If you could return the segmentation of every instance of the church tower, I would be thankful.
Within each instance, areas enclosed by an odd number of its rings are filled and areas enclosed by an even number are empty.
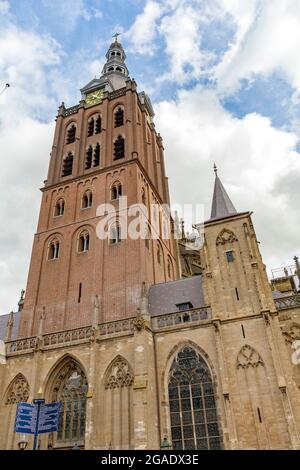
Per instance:
[[[165,172],[162,138],[157,134],[153,120],[154,114],[150,99],[144,92],[138,93],[135,81],[131,79],[125,62],[126,54],[116,35],[106,54],[106,61],[100,77],[94,79],[81,89],[81,101],[76,105],[66,109],[63,102],[58,111],[47,179],[42,190],[42,200],[38,225],[34,240],[24,305],[19,331],[19,337],[30,336],[37,333],[39,316],[44,312],[43,333],[58,331],[99,323],[134,317],[139,306],[142,286],[176,279],[178,275],[174,241],[163,233],[166,225],[170,226],[170,218],[161,208],[163,204],[169,204],[168,184]],[[127,236],[123,223],[124,215],[128,217],[128,223],[134,219],[134,211],[119,206],[121,197],[127,196],[127,205],[142,204],[147,208],[148,233],[151,237],[133,239]],[[98,207],[106,203],[116,209],[116,217],[112,223],[108,220],[106,227],[111,239],[100,239],[97,235],[97,225],[101,219]],[[161,209],[157,211],[150,211],[153,204]]]

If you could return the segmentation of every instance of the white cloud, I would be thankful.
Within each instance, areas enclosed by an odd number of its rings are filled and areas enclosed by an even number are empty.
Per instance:
[[[132,50],[141,54],[146,53],[150,55],[154,53],[154,40],[157,33],[157,21],[161,16],[165,8],[159,3],[151,0],[147,2],[143,12],[136,17],[134,22],[130,29],[125,35],[130,41],[132,45]]]
[[[237,33],[234,41],[215,71],[220,90],[226,92],[234,92],[238,87],[241,79],[251,79],[257,75],[267,76],[279,70],[293,86],[300,89],[300,2],[296,0],[251,0],[240,2],[233,0],[219,0],[228,13],[233,14],[237,27]]]
[[[93,18],[102,18],[102,13],[100,10],[93,7],[89,7],[87,2],[84,0],[43,0],[43,4],[48,10],[50,12],[55,15],[55,18],[60,17],[65,20],[64,25],[65,30],[70,32],[74,30],[76,26],[79,19],[82,18],[87,21],[89,21]]]
[[[300,217],[297,204],[290,204],[294,197],[294,185],[289,186],[285,183],[291,174],[300,176],[300,156],[295,151],[297,135],[272,127],[270,120],[255,113],[249,114],[242,119],[235,118],[222,107],[215,92],[206,90],[198,86],[193,90],[180,92],[178,101],[164,101],[155,105],[157,127],[163,136],[166,149],[167,169],[173,203],[205,203],[206,217],[209,217],[214,178],[213,167],[214,160],[219,168],[219,174],[237,209],[241,211],[254,210],[254,221],[265,259],[269,267],[275,267],[300,250],[299,238],[295,227],[300,226]],[[281,230],[284,226],[284,236]]]
[[[3,0],[1,1],[0,2],[0,14],[3,15],[7,13],[8,13],[9,9],[10,9],[10,5],[8,1],[4,0]]]
[[[16,308],[17,297],[21,289],[25,287],[27,271],[29,264],[33,233],[35,232],[40,198],[38,188],[41,187],[46,176],[54,126],[54,122],[42,123],[33,117],[40,110],[44,112],[53,106],[48,77],[49,69],[58,66],[61,56],[61,48],[52,38],[20,30],[14,26],[9,25],[0,31],[0,76],[4,83],[9,82],[12,86],[0,97],[0,143],[2,166],[0,177],[1,196],[0,205],[0,217],[3,229],[0,234],[0,257],[1,261],[0,280],[0,314]]]

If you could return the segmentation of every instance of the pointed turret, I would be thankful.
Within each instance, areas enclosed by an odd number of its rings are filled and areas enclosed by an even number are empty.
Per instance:
[[[221,219],[232,215],[237,214],[237,211],[229,197],[217,173],[217,168],[215,164],[214,165],[215,177],[215,181],[213,197],[211,211],[211,215],[210,220]]]

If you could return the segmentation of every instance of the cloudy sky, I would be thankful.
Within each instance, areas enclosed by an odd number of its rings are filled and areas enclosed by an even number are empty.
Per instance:
[[[92,78],[100,75],[105,53],[114,32],[118,31],[127,54],[127,66],[138,84],[139,91],[145,90],[150,96],[155,107],[157,129],[164,138],[166,161],[173,203],[204,203],[207,217],[209,213],[214,180],[213,161],[217,163],[220,176],[238,210],[254,210],[253,218],[264,259],[269,269],[292,263],[292,257],[300,252],[299,228],[300,224],[300,4],[298,0],[23,0],[0,0],[0,92],[7,81],[12,86],[0,95],[0,148],[1,162],[0,183],[1,187],[0,210],[0,314],[16,308],[20,290],[25,288],[33,235],[36,228],[40,199],[40,189],[46,176],[57,108],[61,101],[70,107],[80,100],[79,89]]]

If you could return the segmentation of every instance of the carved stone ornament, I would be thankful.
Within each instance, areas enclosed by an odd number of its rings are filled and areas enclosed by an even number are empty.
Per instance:
[[[300,340],[300,325],[295,323],[291,325],[290,329],[284,332],[285,340],[289,343],[291,343],[296,340]]]
[[[21,402],[27,402],[27,401],[29,397],[29,385],[25,377],[20,373],[13,379],[13,380],[9,388],[7,396],[5,403],[7,405],[13,404]]]
[[[111,366],[110,372],[105,382],[105,389],[112,389],[131,386],[134,380],[134,377],[129,367],[129,364],[122,358],[118,356]]]
[[[135,330],[140,331],[144,330],[146,326],[146,323],[143,317],[142,317],[140,309],[138,307],[137,311],[137,315],[133,321],[133,325]]]
[[[260,365],[264,366],[263,360],[259,354],[255,349],[248,345],[244,345],[240,351],[237,358],[237,365],[236,363],[237,368],[241,368],[240,367],[245,369],[251,367],[257,367]]]
[[[233,243],[234,241],[238,241],[238,239],[235,234],[231,231],[227,229],[223,229],[218,236],[216,241],[216,245],[224,245],[227,243]]]

